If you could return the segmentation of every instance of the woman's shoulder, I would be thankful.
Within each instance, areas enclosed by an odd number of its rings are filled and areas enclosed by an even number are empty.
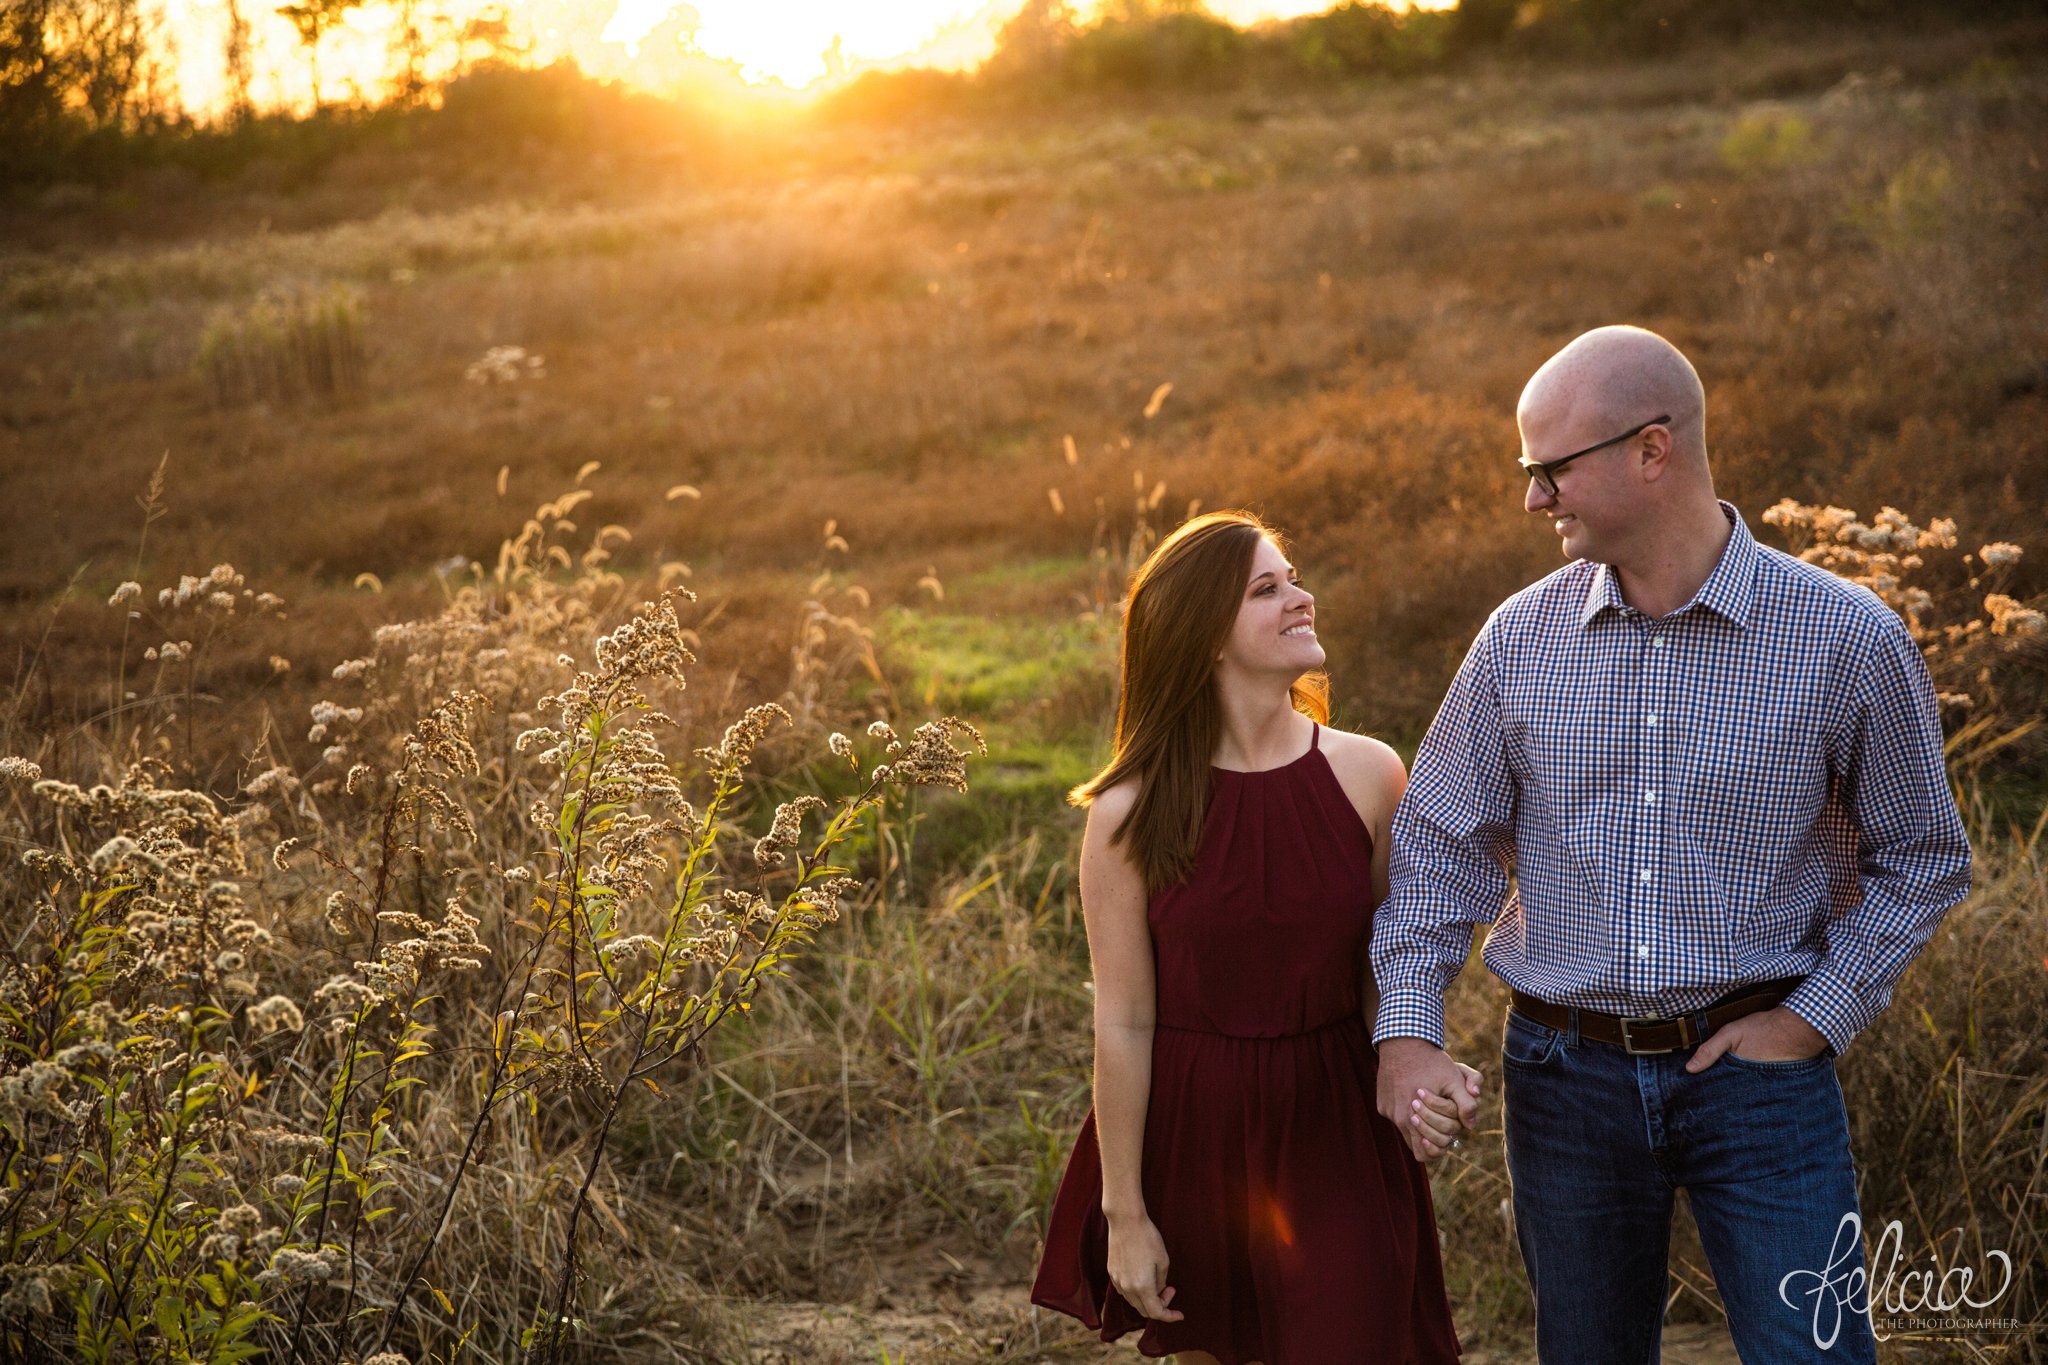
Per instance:
[[[1362,816],[1377,824],[1375,817],[1389,812],[1406,786],[1405,765],[1397,752],[1381,740],[1365,735],[1326,726],[1322,728],[1320,745],[1331,769]]]
[[[1135,840],[1126,829],[1139,791],[1139,780],[1133,775],[1095,793],[1087,802],[1088,810],[1082,842],[1083,861],[1097,867],[1099,876],[1113,869],[1122,869],[1121,875],[1135,880],[1135,885],[1143,891]]]
[[[1140,779],[1133,774],[1100,791],[1088,799],[1089,824],[1113,831],[1131,812],[1135,806],[1140,786]]]
[[[1324,750],[1333,768],[1351,768],[1366,777],[1385,777],[1397,772],[1405,772],[1405,766],[1398,753],[1389,745],[1374,737],[1325,725],[1321,729],[1319,746]]]

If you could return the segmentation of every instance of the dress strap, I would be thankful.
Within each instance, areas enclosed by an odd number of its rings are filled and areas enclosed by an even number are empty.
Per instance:
[[[1319,740],[1320,724],[1312,719],[1312,731],[1310,751],[1313,752],[1318,748]]]

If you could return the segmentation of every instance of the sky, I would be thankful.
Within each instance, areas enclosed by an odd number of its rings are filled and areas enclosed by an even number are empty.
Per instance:
[[[992,52],[996,31],[1022,5],[1018,0],[690,0],[412,0],[443,41],[437,47],[446,61],[462,28],[477,15],[502,9],[510,39],[533,62],[572,56],[587,73],[657,89],[673,80],[677,38],[689,35],[703,56],[733,68],[748,84],[802,91],[833,75],[870,68],[909,65],[970,68]],[[317,56],[323,98],[376,97],[389,67],[397,0],[368,0],[322,41]],[[180,96],[187,107],[203,115],[219,111],[227,89],[221,56],[230,0],[163,0]],[[303,107],[311,101],[312,69],[291,25],[274,12],[281,0],[239,0],[255,46],[253,97],[257,105]],[[1325,10],[1336,0],[1209,0],[1210,12],[1240,24]],[[481,56],[487,45],[472,40],[467,52]]]

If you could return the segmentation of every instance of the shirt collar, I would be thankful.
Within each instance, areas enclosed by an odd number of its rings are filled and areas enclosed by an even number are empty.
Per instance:
[[[1678,615],[1697,606],[1710,609],[1740,628],[1747,628],[1754,591],[1759,549],[1737,509],[1724,499],[1718,503],[1731,525],[1730,537],[1713,571],[1688,603],[1672,615]],[[1623,611],[1630,610],[1621,593],[1618,579],[1611,566],[1601,562],[1596,568],[1578,623],[1583,630],[1609,608]]]

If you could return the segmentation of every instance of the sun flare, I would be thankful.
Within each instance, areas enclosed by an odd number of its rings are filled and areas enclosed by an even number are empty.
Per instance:
[[[531,65],[570,59],[589,74],[661,93],[704,84],[706,72],[721,73],[728,85],[813,93],[864,70],[920,65],[948,69],[972,68],[993,52],[1001,26],[1017,12],[1023,0],[876,0],[856,6],[833,0],[445,0],[413,6],[429,44],[428,78],[496,53]],[[400,43],[400,3],[372,0],[346,12],[310,52],[271,4],[243,2],[240,9],[250,26],[252,97],[258,106],[305,108],[316,98],[376,100],[386,91]],[[167,28],[178,54],[174,73],[183,104],[202,116],[221,112],[229,95],[222,56],[227,30],[227,6],[216,0],[164,0]],[[1330,0],[1211,0],[1209,12],[1240,25],[1329,9]],[[1097,7],[1085,0],[1074,7],[1084,17]],[[1426,8],[1452,0],[1422,0]]]
[[[979,4],[969,0],[902,0],[898,3],[849,6],[833,0],[785,0],[771,5],[743,0],[703,0],[694,6],[678,7],[669,0],[620,0],[601,37],[633,47],[678,11],[685,32],[694,18],[694,43],[705,55],[738,63],[744,80],[755,83],[774,81],[796,90],[856,66],[889,63],[909,57],[949,32],[971,32],[984,39],[983,56],[1010,6]]]

